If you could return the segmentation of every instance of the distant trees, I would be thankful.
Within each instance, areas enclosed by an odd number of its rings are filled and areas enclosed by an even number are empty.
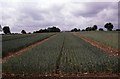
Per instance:
[[[77,32],[81,30],[79,29],[75,28],[70,31],[72,32]]]
[[[9,26],[4,26],[3,28],[3,32],[6,34],[11,34]]]
[[[54,27],[48,27],[48,29],[46,29],[46,31],[51,32],[60,32],[60,29],[56,27],[52,26]]]
[[[99,28],[99,31],[104,31],[103,28]]]
[[[92,28],[93,31],[96,31],[98,27],[96,26],[98,25],[94,25]]]
[[[27,33],[30,34],[31,34],[31,32]]]
[[[58,32],[62,31],[58,28],[53,26],[54,27],[49,27],[46,29],[41,29],[38,31],[34,31],[34,33],[38,33],[51,32]]]
[[[24,30],[21,31],[22,34],[26,34],[26,31]]]
[[[82,31],[85,31],[85,29],[82,29]]]
[[[107,23],[104,25],[104,29],[105,27],[108,31],[112,31],[113,27],[114,27],[112,23]]]
[[[68,32],[72,31],[71,32],[86,31],[96,31],[97,29],[99,30],[100,31],[104,31],[104,29],[105,27],[107,29],[107,31],[112,31],[113,27],[114,27],[112,23],[108,22],[110,23],[107,23],[104,25],[104,28],[98,28],[100,29],[97,28],[99,27],[97,25],[93,25],[93,27],[86,27],[86,28],[81,30],[76,28],[71,29],[73,30],[68,31]],[[58,32],[62,31],[58,28],[53,26],[54,27],[48,27],[47,29],[45,28],[46,29],[41,29],[37,31],[32,32],[35,33],[39,33],[52,32]],[[0,32],[2,32],[3,30],[4,34],[11,34],[9,26],[5,26],[2,28],[0,24]],[[26,34],[26,31],[24,30],[21,31],[22,34]],[[120,31],[120,29],[114,29],[114,31]],[[27,33],[30,34],[32,33]],[[15,32],[14,34],[16,34]],[[13,33],[12,32],[12,34],[13,34]]]
[[[92,29],[92,27],[88,27],[87,26],[86,31],[91,31]]]
[[[84,30],[87,31],[96,31],[98,27],[96,26],[98,25],[93,25],[93,27],[88,27]]]
[[[116,31],[120,31],[120,29],[116,29]]]

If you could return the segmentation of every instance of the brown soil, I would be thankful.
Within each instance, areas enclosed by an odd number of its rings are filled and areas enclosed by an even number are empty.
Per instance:
[[[114,74],[69,74],[63,75],[53,74],[49,75],[51,74],[47,75],[43,75],[35,74],[31,74],[27,75],[23,74],[19,75],[21,74],[3,74],[2,79],[118,79],[119,76]]]
[[[4,77],[1,79],[120,79],[117,77],[46,77],[42,76],[44,77]]]
[[[35,43],[29,46],[15,52],[10,52],[7,56],[2,59],[0,57],[0,63],[3,63],[10,59],[12,57],[18,56],[22,54],[23,52],[24,54],[26,50],[27,51],[37,46],[38,45],[43,44],[41,43],[45,42],[51,38],[55,36],[54,34],[53,36],[51,36],[41,41]]]
[[[113,56],[119,56],[120,51],[114,49],[109,46],[106,45],[91,39],[80,34],[75,34],[75,33],[73,34],[79,37],[85,41],[91,44],[92,45],[97,47],[98,48],[99,48],[107,53],[108,53]]]

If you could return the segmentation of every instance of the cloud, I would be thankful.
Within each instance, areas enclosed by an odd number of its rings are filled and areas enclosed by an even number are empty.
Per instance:
[[[108,3],[108,2],[87,2],[87,3],[79,3],[79,4],[77,4],[78,5],[84,4],[83,8],[81,9],[81,7],[80,8],[77,8],[77,10],[76,11],[73,11],[73,13],[76,17],[79,17],[79,16],[84,16],[84,17],[92,17],[98,14],[99,12],[108,7],[111,3]],[[76,4],[75,5],[76,5]]]
[[[82,29],[87,27],[88,26],[92,26],[95,24],[99,26],[99,27],[103,27],[106,22],[112,22],[116,29],[118,25],[118,9],[117,2],[97,2],[97,0],[92,0],[95,2],[90,2],[91,0],[85,0],[85,2],[82,2],[78,0],[52,0],[48,1],[44,0],[31,0],[27,1],[19,0],[11,0],[13,1],[7,0],[2,0],[1,3],[2,8],[0,8],[0,12],[2,12],[2,21],[0,18],[0,24],[1,22],[2,26],[9,25],[13,33],[14,32],[19,32],[23,29],[25,29],[27,31],[31,31],[38,30],[42,28],[46,28],[49,26],[56,26],[63,30],[70,30],[75,27]]]

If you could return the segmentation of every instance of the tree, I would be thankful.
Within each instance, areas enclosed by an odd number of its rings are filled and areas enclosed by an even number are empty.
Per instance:
[[[35,31],[32,33],[38,33],[51,32],[58,32],[62,31],[58,28],[53,26],[54,27],[49,27],[46,29],[40,29],[39,31]]]
[[[26,31],[24,30],[21,31],[22,34],[26,34]]]
[[[112,23],[107,23],[104,25],[104,29],[105,27],[108,31],[112,31],[113,27],[114,27]]]
[[[93,31],[97,30],[97,25],[94,25],[92,28]]]
[[[87,26],[86,31],[91,31],[92,29],[92,27],[88,27]]]
[[[99,31],[104,31],[103,28],[99,28]]]
[[[48,27],[47,31],[50,32],[60,32],[60,29],[56,27],[52,26],[54,27]]]
[[[75,28],[70,31],[72,32],[77,32],[77,28]]]
[[[80,31],[80,29],[77,30]]]
[[[83,28],[82,31],[85,31]]]
[[[120,31],[120,29],[116,29],[116,31]]]
[[[4,26],[3,28],[3,32],[6,34],[11,34],[9,26]]]
[[[77,32],[81,30],[79,29],[75,28],[70,31],[72,32]]]
[[[31,32],[27,33],[30,34],[31,34]]]

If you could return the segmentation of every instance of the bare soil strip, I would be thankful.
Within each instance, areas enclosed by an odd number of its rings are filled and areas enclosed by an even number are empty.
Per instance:
[[[33,78],[38,79],[118,79],[119,76],[115,74],[105,74],[107,75],[103,74],[77,74],[79,75],[75,74],[68,74],[64,75],[54,74],[48,75],[34,74],[24,75],[26,74],[21,75],[23,74],[3,74],[2,79],[35,79]]]
[[[1,79],[119,79],[119,77],[46,77],[42,76],[44,77],[5,77]]]
[[[75,34],[75,33],[73,34],[79,37],[85,41],[91,44],[92,45],[97,47],[98,48],[99,48],[104,51],[110,54],[111,55],[115,56],[119,56],[120,51],[118,50],[116,50],[112,48],[109,46],[105,45],[101,43],[91,39],[80,34]]]
[[[25,52],[26,51],[27,51],[37,46],[38,45],[43,44],[41,43],[45,42],[51,38],[57,35],[53,35],[49,37],[45,39],[44,39],[41,41],[35,43],[29,46],[15,52],[10,52],[8,56],[7,56],[3,58],[4,59],[0,58],[0,63],[3,63],[10,59],[12,57],[18,56]]]

